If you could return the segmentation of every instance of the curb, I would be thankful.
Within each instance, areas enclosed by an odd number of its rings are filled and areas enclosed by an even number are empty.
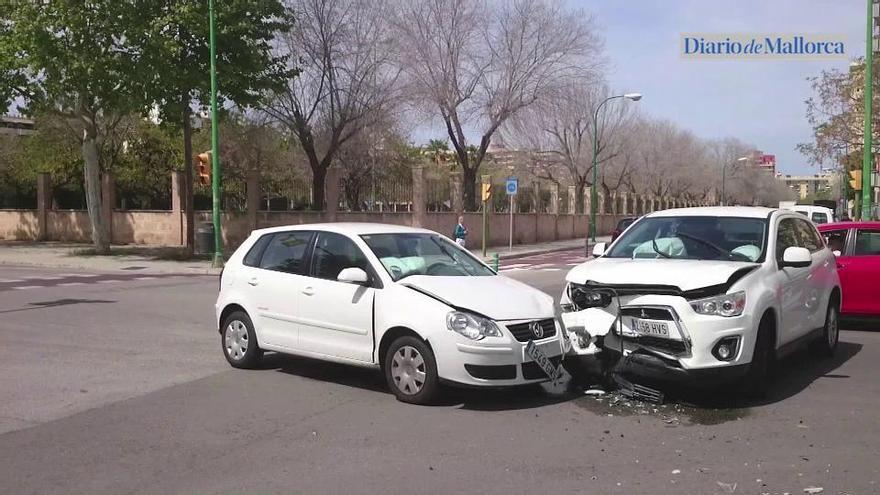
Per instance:
[[[209,268],[193,268],[185,270],[158,270],[154,268],[147,268],[143,270],[123,270],[122,268],[110,267],[99,267],[75,263],[55,263],[0,260],[0,266],[41,268],[71,269],[86,270],[106,272],[145,273],[158,273],[172,275],[219,275],[221,269]]]
[[[557,252],[578,250],[583,249],[580,245],[573,247],[558,247],[519,252],[507,254],[499,252],[498,254],[501,261],[510,260],[533,256]],[[487,256],[483,261],[491,262],[494,258],[491,256]]]

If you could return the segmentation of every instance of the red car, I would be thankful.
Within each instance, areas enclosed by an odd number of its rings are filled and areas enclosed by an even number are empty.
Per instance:
[[[841,283],[843,295],[841,313],[852,315],[861,315],[880,316],[880,221],[872,222],[846,222],[822,224],[817,227],[829,247],[837,256],[838,272]]]

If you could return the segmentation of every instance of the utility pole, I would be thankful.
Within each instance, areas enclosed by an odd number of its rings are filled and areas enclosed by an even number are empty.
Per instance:
[[[211,112],[212,186],[212,211],[215,246],[212,264],[214,268],[223,266],[223,261],[220,218],[220,178],[217,97],[216,56],[216,34],[214,0],[209,0],[209,34],[210,60]]]
[[[872,151],[872,126],[873,82],[873,65],[874,38],[873,34],[874,28],[874,0],[867,0],[866,47],[864,78],[865,82],[864,101],[864,139],[862,173],[862,197],[861,220],[871,220],[871,198],[872,186],[871,182],[873,158]]]

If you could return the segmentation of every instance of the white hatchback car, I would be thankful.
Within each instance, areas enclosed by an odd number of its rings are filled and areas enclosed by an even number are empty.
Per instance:
[[[567,285],[561,297],[564,323],[572,338],[571,354],[590,356],[600,352],[627,357],[616,363],[624,372],[661,379],[708,380],[715,383],[742,379],[750,390],[760,392],[774,359],[804,343],[827,356],[834,352],[838,341],[838,319],[841,291],[834,257],[811,222],[793,211],[753,207],[711,207],[665,210],[646,215],[627,229],[607,250],[599,243],[593,253],[598,257],[575,267],[566,275]]]
[[[233,254],[222,272],[215,313],[225,357],[232,366],[242,368],[255,366],[264,349],[383,370],[390,389],[402,402],[429,403],[436,395],[441,381],[472,386],[508,386],[558,379],[565,336],[555,315],[553,298],[520,282],[499,275],[454,242],[432,231],[399,226],[361,223],[286,226],[255,231]]]

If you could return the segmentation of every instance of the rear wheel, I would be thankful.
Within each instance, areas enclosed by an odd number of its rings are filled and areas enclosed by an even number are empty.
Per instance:
[[[825,323],[821,337],[811,343],[810,349],[813,354],[825,357],[830,357],[834,355],[839,341],[839,311],[837,301],[833,298],[829,303],[826,313]]]
[[[234,311],[224,320],[221,341],[224,355],[231,366],[238,368],[252,368],[256,366],[262,357],[263,352],[258,346],[253,325],[248,315],[242,311]]]
[[[775,362],[775,351],[771,315],[766,315],[760,322],[751,362],[748,370],[741,384],[741,390],[746,396],[760,397],[765,395],[769,386]]]
[[[384,360],[384,370],[387,384],[399,401],[417,404],[429,404],[436,398],[439,388],[439,381],[434,354],[424,341],[418,338],[410,336],[404,336],[396,339],[389,347]]]

